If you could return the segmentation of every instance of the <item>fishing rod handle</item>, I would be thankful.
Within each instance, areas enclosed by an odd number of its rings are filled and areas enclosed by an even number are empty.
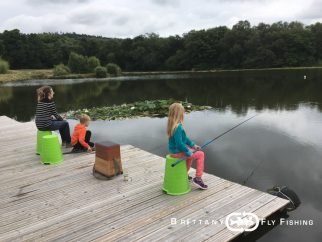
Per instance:
[[[175,161],[172,165],[171,163],[171,167],[174,167],[181,162],[187,159],[185,158]]]
[[[181,162],[188,159],[189,157],[186,156],[182,158],[183,159],[178,160],[172,164],[171,163],[171,167],[173,167],[180,163]],[[202,150],[203,147],[208,145],[209,144],[204,144],[204,145],[199,148],[201,149],[197,149],[193,150],[192,154],[196,153],[198,151]]]
[[[184,161],[190,157],[185,156],[187,157],[183,157],[182,159],[175,161],[172,165],[171,163],[171,167],[173,167],[180,163],[180,162]],[[199,150],[196,150],[192,152],[193,154]]]

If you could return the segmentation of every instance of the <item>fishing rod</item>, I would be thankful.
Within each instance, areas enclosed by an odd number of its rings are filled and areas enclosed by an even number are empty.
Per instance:
[[[223,133],[208,141],[203,144],[200,148],[202,149],[221,137],[235,129],[245,123],[257,116],[259,114],[257,114],[253,116],[234,126]],[[173,167],[180,163],[181,162],[187,159],[189,157],[185,157],[183,158],[179,160],[178,160],[172,164],[170,165]],[[193,153],[197,152],[197,150],[196,149]]]

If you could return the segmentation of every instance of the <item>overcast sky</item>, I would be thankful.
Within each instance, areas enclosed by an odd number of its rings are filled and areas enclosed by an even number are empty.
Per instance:
[[[307,25],[318,21],[322,23],[322,0],[135,0],[13,0],[0,0],[0,31],[17,28],[26,33],[51,32],[72,32],[99,35],[109,37],[131,37],[142,34],[154,32],[164,36],[184,33],[194,29],[203,29],[222,25],[231,26],[240,20],[249,20],[252,25],[262,22],[270,23],[282,20],[287,21],[299,20]]]

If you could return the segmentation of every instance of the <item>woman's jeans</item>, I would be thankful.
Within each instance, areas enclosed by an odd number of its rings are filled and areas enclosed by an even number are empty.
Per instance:
[[[39,129],[42,131],[54,131],[59,130],[61,137],[61,138],[63,142],[70,143],[71,141],[70,131],[69,124],[67,121],[63,121],[53,120],[50,126],[49,126],[45,128]]]

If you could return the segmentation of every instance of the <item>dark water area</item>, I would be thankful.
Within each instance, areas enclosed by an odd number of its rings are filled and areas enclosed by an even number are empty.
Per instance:
[[[315,223],[311,226],[287,225],[270,226],[266,225],[242,241],[322,241],[322,134],[322,71],[317,69],[289,70],[211,73],[136,77],[84,82],[79,80],[39,81],[10,83],[0,87],[0,115],[6,115],[21,121],[29,121],[33,119],[36,104],[35,89],[39,86],[49,83],[53,86],[56,94],[55,99],[60,112],[65,112],[69,110],[97,106],[119,104],[143,100],[172,98],[180,100],[186,100],[195,104],[210,105],[213,109],[201,112],[193,112],[185,116],[185,128],[190,137],[200,144],[255,114],[260,114],[244,125],[226,135],[205,149],[206,156],[205,171],[242,184],[252,171],[254,172],[245,185],[264,191],[275,185],[286,185],[295,191],[302,201],[301,206],[296,210],[288,213],[288,220],[300,220],[311,219]],[[96,140],[113,140],[122,144],[131,144],[159,155],[164,156],[167,152],[167,138],[165,132],[166,118],[138,118],[118,121],[93,121],[90,127]],[[77,121],[70,120],[72,128]]]

